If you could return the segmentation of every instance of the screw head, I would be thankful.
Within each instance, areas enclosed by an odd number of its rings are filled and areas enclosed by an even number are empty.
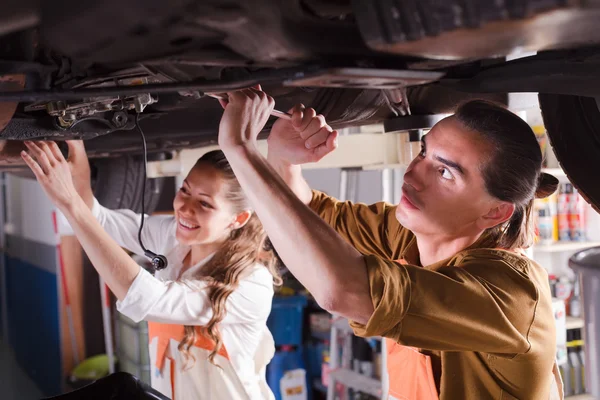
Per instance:
[[[127,122],[128,118],[126,113],[120,112],[116,112],[113,116],[112,121],[115,126],[120,127],[124,126]]]

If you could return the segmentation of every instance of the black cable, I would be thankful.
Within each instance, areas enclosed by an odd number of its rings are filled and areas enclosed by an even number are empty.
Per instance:
[[[138,234],[138,240],[143,251],[146,252],[148,251],[143,243],[142,236],[142,232],[144,223],[145,215],[145,197],[146,191],[147,169],[147,145],[145,136],[139,122],[140,118],[140,112],[136,116],[136,126],[142,138],[143,152],[143,175],[142,188],[141,211],[141,220],[139,229]]]
[[[145,197],[146,191],[147,169],[147,148],[146,139],[140,124],[140,113],[138,113],[136,117],[136,126],[142,138],[143,152],[143,175],[142,188],[141,211],[141,220],[138,235],[138,240],[141,247],[144,252],[145,256],[149,258],[152,262],[153,267],[155,271],[165,269],[168,264],[167,258],[165,256],[157,254],[151,251],[144,246],[142,238],[142,234],[145,217]]]

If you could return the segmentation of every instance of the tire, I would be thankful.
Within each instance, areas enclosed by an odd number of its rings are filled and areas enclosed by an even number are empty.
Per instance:
[[[138,213],[142,211],[142,191],[144,179],[143,162],[142,157],[124,156],[102,159],[92,161],[92,183],[95,196],[102,205],[110,209],[130,209]],[[148,214],[156,209],[164,182],[164,178],[147,179],[146,186],[144,212]]]
[[[594,98],[568,95],[540,94],[539,99],[545,126],[551,144],[558,160],[566,174],[582,196],[591,204],[596,211],[600,212],[600,187],[597,176],[598,166],[598,160],[600,156],[600,116],[599,105]]]

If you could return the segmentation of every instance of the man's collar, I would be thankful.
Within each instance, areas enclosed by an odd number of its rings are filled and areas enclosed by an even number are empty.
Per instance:
[[[494,242],[491,236],[486,231],[471,245],[448,258],[435,263],[426,268],[435,270],[446,264],[459,253],[466,250],[485,248],[495,248]],[[417,243],[417,237],[413,234],[409,242],[400,255],[401,259],[405,260],[408,264],[413,265],[422,266],[420,260],[420,255]]]

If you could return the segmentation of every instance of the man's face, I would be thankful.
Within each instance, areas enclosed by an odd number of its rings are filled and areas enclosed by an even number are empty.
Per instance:
[[[422,141],[422,152],[411,162],[405,174],[401,200],[396,212],[397,218],[402,225],[417,234],[442,236],[448,238],[459,237],[481,231],[481,220],[498,202],[486,191],[481,169],[490,158],[492,149],[490,145],[486,143],[481,135],[466,128],[454,117],[448,117],[435,125]]]

